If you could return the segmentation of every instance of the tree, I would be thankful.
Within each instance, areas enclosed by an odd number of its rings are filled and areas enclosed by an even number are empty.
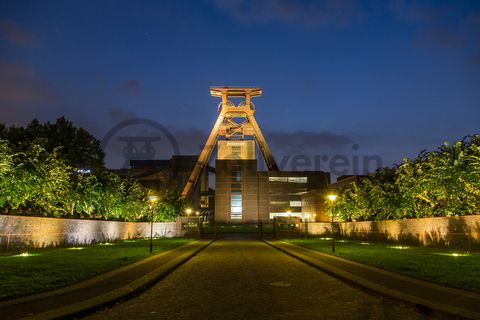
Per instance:
[[[454,215],[478,214],[480,210],[480,135],[473,135],[451,144],[445,143],[436,150],[431,152],[423,151],[414,159],[404,159],[401,165],[391,168],[383,168],[371,174],[358,185],[354,185],[342,191],[336,204],[333,209],[335,214],[345,219],[373,219],[373,220],[429,217]]]
[[[180,191],[173,189],[169,189],[167,190],[163,190],[160,194],[160,199],[156,204],[154,208],[155,212],[155,216],[154,220],[163,222],[174,221],[179,214],[184,211],[184,200],[181,196]]]
[[[7,189],[9,189],[9,185],[10,177],[13,172],[13,157],[12,152],[6,140],[0,140],[0,208],[4,207],[7,201]]]
[[[49,122],[42,124],[36,119],[32,120],[26,127],[16,127],[12,126],[8,128],[0,128],[0,138],[8,140],[17,151],[24,151],[30,141],[42,141],[41,146],[48,152],[52,152],[55,148],[60,158],[66,161],[69,166],[76,168],[89,168],[98,171],[104,170],[104,159],[105,155],[100,146],[100,141],[88,132],[82,128],[75,127],[72,122],[68,121],[63,117],[59,117],[54,124]]]

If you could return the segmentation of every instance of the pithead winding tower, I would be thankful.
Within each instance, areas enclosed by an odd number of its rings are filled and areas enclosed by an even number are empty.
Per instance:
[[[269,171],[278,171],[278,167],[260,129],[254,116],[255,106],[251,101],[252,97],[260,96],[262,93],[262,88],[232,87],[211,87],[210,90],[211,95],[222,99],[218,107],[219,114],[204,147],[186,184],[182,193],[182,197],[187,198],[191,195],[199,177],[208,163],[219,136],[223,136],[227,140],[244,140],[246,136],[252,136],[255,138]],[[229,98],[245,98],[236,106]]]

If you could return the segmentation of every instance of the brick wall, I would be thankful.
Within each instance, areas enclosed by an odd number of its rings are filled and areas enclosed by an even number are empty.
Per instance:
[[[461,216],[429,218],[396,220],[345,222],[336,224],[336,235],[344,238],[392,242],[415,245],[434,246],[441,246],[469,250],[480,250],[480,215],[472,215],[470,216]],[[308,223],[309,233],[313,235],[329,235],[331,228],[330,223]]]
[[[0,215],[0,251],[5,251],[16,250],[26,248],[40,248],[94,243],[99,242],[148,237],[150,236],[150,224],[146,222],[127,222],[75,219],[66,219],[35,217],[18,216]],[[179,226],[174,222],[170,223],[154,223],[154,227],[153,231],[154,237],[176,237],[179,232]]]

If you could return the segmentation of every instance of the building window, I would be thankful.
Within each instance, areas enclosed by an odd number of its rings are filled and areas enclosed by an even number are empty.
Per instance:
[[[231,197],[230,206],[231,204],[230,216],[231,220],[238,220],[242,219],[243,208],[242,201],[242,169],[240,165],[233,165],[231,168]]]
[[[298,183],[307,183],[308,181],[308,177],[269,177],[269,181],[272,182],[281,182]]]
[[[209,197],[207,196],[201,196],[201,208],[209,208]]]
[[[269,177],[269,181],[272,182],[288,182],[288,178],[286,177]]]
[[[242,219],[242,213],[243,209],[242,204],[242,196],[241,191],[232,191],[231,196],[231,214],[230,218],[233,220],[240,219]]]
[[[302,201],[290,201],[290,207],[302,207]]]
[[[241,166],[237,165],[233,165],[231,169],[231,181],[234,182],[240,182],[242,181],[242,177]]]
[[[299,212],[270,212],[269,214],[269,218],[272,219],[273,219],[276,217],[301,217],[301,213]]]
[[[231,159],[241,159],[241,146],[233,145],[235,146],[231,146],[231,150],[232,154]]]
[[[284,207],[288,206],[288,201],[270,201],[270,205],[284,206]]]
[[[288,182],[293,183],[306,183],[308,182],[308,178],[306,177],[288,177]]]

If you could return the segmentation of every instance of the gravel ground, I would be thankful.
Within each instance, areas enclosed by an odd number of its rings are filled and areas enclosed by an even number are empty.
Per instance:
[[[411,306],[383,299],[346,284],[278,251],[259,241],[237,240],[221,240],[215,242],[163,280],[143,294],[131,300],[89,316],[85,319],[270,319],[423,319],[432,318],[418,312]]]

